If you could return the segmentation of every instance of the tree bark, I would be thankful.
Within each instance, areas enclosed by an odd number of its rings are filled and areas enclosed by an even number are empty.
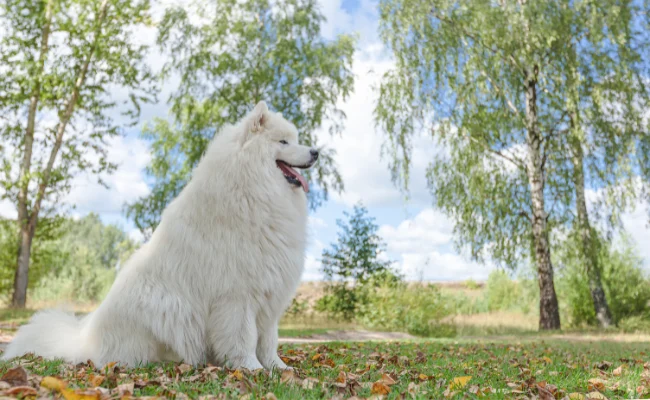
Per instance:
[[[585,194],[584,171],[583,163],[584,157],[582,146],[580,142],[575,137],[572,144],[574,171],[574,182],[576,194],[576,203],[578,226],[580,237],[582,244],[582,258],[587,276],[596,316],[601,327],[606,328],[612,325],[612,318],[601,280],[601,268],[598,256],[598,246],[589,222],[589,218],[587,210]]]
[[[19,245],[14,283],[14,290],[12,298],[12,306],[24,308],[26,303],[26,297],[33,231],[29,226],[28,194],[35,127],[35,122],[40,96],[42,75],[48,51],[52,14],[52,0],[46,3],[45,17],[42,30],[41,44],[37,68],[34,74],[35,81],[30,98],[25,135],[24,152],[19,174],[18,212],[19,236]]]
[[[527,141],[527,172],[531,193],[532,207],[532,229],[534,245],[534,256],[537,268],[540,293],[540,311],[539,330],[546,330],[560,329],[559,308],[553,280],[553,269],[550,254],[547,226],[547,215],[545,210],[544,193],[544,158],[542,154],[542,138],[539,131],[536,101],[537,97],[536,88],[538,67],[534,66],[533,71],[528,73],[526,77],[526,119]]]
[[[79,97],[80,91],[85,81],[86,75],[100,39],[101,28],[105,20],[108,9],[108,0],[104,0],[101,4],[97,16],[97,22],[91,47],[75,79],[73,89],[62,113],[56,130],[55,141],[50,153],[47,164],[42,174],[37,193],[31,212],[29,217],[25,206],[25,215],[21,224],[21,238],[12,305],[16,307],[25,307],[28,278],[29,262],[32,241],[38,221],[39,214],[45,194],[58,153],[62,145],[65,130],[72,116]]]

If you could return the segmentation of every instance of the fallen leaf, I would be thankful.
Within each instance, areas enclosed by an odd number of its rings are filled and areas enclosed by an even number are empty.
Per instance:
[[[101,392],[94,390],[77,390],[63,389],[61,392],[62,396],[67,400],[99,400],[101,397]]]
[[[134,391],[134,386],[135,386],[134,382],[130,382],[130,383],[121,384],[117,386],[117,390],[120,396],[123,396],[127,394],[132,395]]]
[[[589,400],[608,400],[606,396],[599,392],[590,392],[592,393],[588,393],[586,399]]]
[[[294,370],[286,369],[282,372],[280,380],[281,383],[297,384],[301,384],[301,380],[296,376]]]
[[[12,386],[25,386],[28,384],[27,379],[27,373],[22,366],[19,366],[14,368],[10,369],[1,377],[0,376],[0,381],[3,381],[7,383]]]
[[[462,376],[460,377],[455,377],[452,382],[449,386],[450,391],[459,389],[465,387],[472,377],[470,376]]]
[[[390,387],[379,381],[374,383],[373,384],[371,388],[371,394],[383,395],[387,395],[391,391]]]
[[[242,371],[238,369],[237,369],[231,373],[231,376],[238,380],[242,380],[244,376],[243,375]],[[287,371],[286,369],[285,371]]]
[[[63,390],[67,385],[65,382],[60,379],[50,376],[46,377],[44,377],[41,381],[41,386],[48,389],[59,391]]]
[[[622,375],[623,369],[623,367],[625,366],[621,365],[620,366],[613,370],[612,373],[614,376],[618,376]]]
[[[180,374],[184,374],[192,370],[192,366],[191,366],[187,364],[181,364],[177,366],[177,368],[180,373]]]
[[[554,395],[551,390],[541,383],[538,383],[537,386],[538,396],[540,400],[555,400],[555,399]]]
[[[425,381],[429,379],[430,378],[426,375],[421,373],[418,375],[418,379],[422,381]]]
[[[597,390],[598,391],[603,391],[605,388],[605,382],[601,379],[598,378],[588,379],[588,390],[591,391]]]
[[[548,356],[544,356],[542,359],[545,363],[550,364],[552,363],[551,357],[550,359]]]
[[[386,385],[387,386],[395,385],[397,382],[389,375],[385,373],[382,376],[382,377],[379,382],[380,382]]]
[[[604,361],[601,362],[596,364],[596,368],[600,369],[601,370],[606,370],[610,368],[613,364],[612,362]]]
[[[29,386],[16,386],[8,390],[3,393],[4,395],[26,397],[31,396],[35,396],[39,393],[35,389]]]
[[[346,375],[345,372],[341,371],[337,377],[336,380],[336,382],[344,385],[347,383]]]
[[[569,399],[572,400],[585,400],[585,396],[581,393],[570,393],[568,396]]]
[[[266,394],[266,395],[262,397],[262,400],[278,400],[276,396],[272,393],[270,392]]]
[[[101,385],[104,381],[106,379],[105,376],[101,375],[96,375],[92,374],[88,376],[88,383],[93,387],[97,387]]]
[[[309,377],[308,377],[304,379],[302,383],[302,388],[305,389],[313,389],[319,382],[319,380],[315,378]]]

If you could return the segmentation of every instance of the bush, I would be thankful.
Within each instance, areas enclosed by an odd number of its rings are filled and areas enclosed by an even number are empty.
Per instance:
[[[495,270],[490,273],[488,279],[486,287],[487,304],[489,311],[507,311],[521,308],[522,290],[518,282],[514,281],[502,270]]]
[[[627,333],[650,333],[650,314],[642,314],[640,315],[631,316],[623,318],[619,322],[619,326],[621,330]]]
[[[420,284],[410,286],[401,282],[384,284],[367,294],[367,302],[360,307],[360,316],[359,321],[365,326],[387,330],[405,331],[414,335],[432,337],[448,337],[455,336],[455,328],[450,325],[440,323],[442,319],[451,313],[439,290],[434,285]]]
[[[618,324],[626,320],[628,325],[638,320],[643,320],[643,316],[649,312],[648,305],[650,301],[650,283],[642,268],[642,260],[635,254],[634,247],[625,237],[617,249],[612,243],[601,239],[599,255],[602,270],[601,275],[602,283],[614,322]],[[565,243],[559,254],[559,263],[557,282],[558,297],[563,308],[562,312],[569,326],[579,327],[587,325],[597,325],[597,320],[587,278],[579,257],[573,249],[577,248],[574,242],[576,238],[570,237]]]

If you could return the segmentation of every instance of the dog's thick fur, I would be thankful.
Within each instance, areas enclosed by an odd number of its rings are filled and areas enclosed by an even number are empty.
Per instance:
[[[107,297],[95,311],[80,319],[60,311],[46,311],[36,314],[28,325],[22,327],[3,355],[5,360],[29,352],[48,358],[61,358],[72,363],[92,360],[97,367],[113,361],[132,366],[142,363],[169,360],[198,364],[210,362],[235,368],[260,369],[287,368],[277,354],[278,321],[294,295],[303,269],[306,240],[307,207],[305,191],[296,180],[293,185],[276,165],[276,159],[301,168],[312,166],[318,154],[308,147],[299,145],[296,128],[279,114],[270,112],[264,102],[260,102],[238,125],[227,127],[215,137],[195,170],[189,183],[164,211],[159,225],[148,242],[134,254],[119,273]]]

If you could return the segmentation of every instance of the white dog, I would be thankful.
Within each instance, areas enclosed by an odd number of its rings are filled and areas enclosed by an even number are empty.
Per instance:
[[[7,359],[30,352],[48,358],[61,358],[73,364],[91,359],[98,367],[112,361],[131,366],[141,363],[170,360],[197,364],[211,362],[236,368],[258,369],[287,368],[277,354],[278,321],[294,295],[303,269],[306,243],[307,201],[308,182],[294,168],[310,168],[319,156],[316,150],[298,144],[297,129],[279,114],[270,112],[264,102],[260,102],[238,125],[225,127],[211,143],[189,182],[179,195],[164,211],[159,225],[148,242],[133,255],[118,275],[108,295],[98,309],[81,319],[60,311],[47,311],[36,314],[29,324],[22,326],[2,357]]]

